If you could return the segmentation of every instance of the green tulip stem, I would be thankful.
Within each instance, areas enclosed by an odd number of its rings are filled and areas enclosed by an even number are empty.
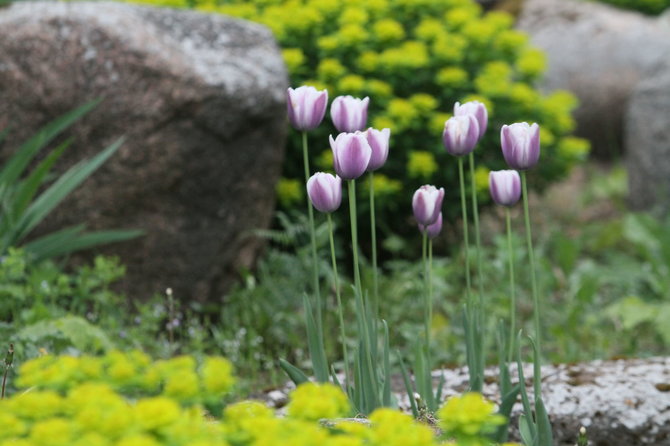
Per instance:
[[[472,387],[474,384],[479,373],[478,369],[480,365],[480,356],[478,352],[482,348],[475,338],[477,331],[476,327],[475,306],[473,300],[471,288],[471,277],[469,259],[468,215],[467,210],[464,177],[463,158],[458,156],[459,176],[464,239],[466,282],[466,313],[468,321],[466,335],[466,341],[468,361],[471,386],[473,391],[478,391],[479,389]]]
[[[476,256],[477,266],[478,288],[480,303],[480,308],[483,308],[483,283],[482,274],[481,251],[481,239],[480,234],[479,219],[477,195],[477,190],[475,178],[475,171],[474,152],[469,153],[469,163],[471,183],[471,196],[474,226],[475,230]]]
[[[461,201],[463,225],[463,233],[465,249],[465,260],[466,282],[466,293],[468,305],[471,306],[472,302],[471,281],[471,277],[469,259],[469,246],[468,223],[468,218],[465,193],[463,161],[463,160],[460,156],[458,160]]]
[[[361,282],[358,253],[358,245],[356,199],[356,189],[355,180],[348,180],[349,204],[350,212],[350,219],[352,243],[352,248],[354,264],[354,278],[355,286],[361,297],[363,296]]]
[[[343,308],[341,300],[341,293],[335,252],[334,237],[334,233],[331,215],[329,212],[327,216],[329,232],[330,245],[333,276],[338,308],[338,313],[340,325],[342,347],[343,351],[343,357],[345,380],[345,389],[348,389],[350,381],[349,377],[348,368],[349,364],[344,321],[343,314]]]
[[[316,299],[317,318],[316,322],[318,331],[323,338],[322,323],[322,306],[320,292],[316,242],[314,216],[313,207],[308,198],[307,199],[308,210],[310,229],[312,261],[313,279],[313,286]],[[305,177],[305,185],[310,177],[308,150],[308,145],[307,132],[303,130],[302,135],[303,156]]]
[[[511,219],[510,211],[508,207],[505,207],[508,251],[510,280],[510,334],[508,356],[508,362],[512,363],[514,348],[514,341],[516,337],[515,324],[516,326],[516,305],[515,288],[514,265],[514,256],[512,240]]]
[[[531,285],[533,298],[534,308],[535,339],[538,351],[541,352],[540,313],[540,307],[536,274],[534,253],[532,241],[531,226],[529,214],[527,183],[526,171],[522,170],[521,172],[522,188],[524,212],[528,254],[531,278]]]
[[[477,309],[476,322],[478,337],[477,344],[480,345],[478,358],[479,362],[480,371],[483,371],[485,359],[484,357],[485,351],[483,347],[484,343],[484,331],[485,325],[482,320],[485,314],[484,305],[485,301],[483,291],[482,267],[481,256],[481,246],[479,220],[477,197],[477,190],[475,178],[475,171],[474,152],[470,152],[469,157],[469,164],[471,184],[471,198],[475,235],[477,272],[477,279],[478,298],[476,304]]]
[[[370,197],[370,209],[371,231],[372,255],[373,289],[373,313],[375,317],[375,322],[379,314],[378,285],[377,247],[376,234],[375,201],[374,180],[374,172],[370,172],[369,177],[370,189],[369,193]]]
[[[432,325],[433,303],[433,293],[432,272],[432,268],[433,258],[432,254],[433,250],[433,243],[430,238],[428,241],[428,315],[427,319],[428,327],[427,326],[429,335],[431,330]],[[428,343],[427,347],[428,347],[430,353],[430,344]],[[432,363],[427,365],[432,366]]]
[[[429,266],[427,256],[428,237],[426,228],[422,232],[422,261],[424,269],[424,278],[425,288],[424,292],[425,300],[424,310],[425,338],[427,351],[430,347],[430,322],[429,317],[430,295],[429,291],[430,287]]]

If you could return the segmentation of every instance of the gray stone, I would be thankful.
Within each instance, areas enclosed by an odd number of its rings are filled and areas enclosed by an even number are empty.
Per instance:
[[[91,156],[123,134],[127,142],[113,158],[62,205],[39,230],[43,232],[85,221],[90,229],[140,228],[147,234],[136,241],[106,247],[99,252],[119,255],[129,271],[122,289],[135,299],[173,287],[177,298],[205,300],[219,298],[239,269],[251,266],[260,245],[256,239],[248,237],[250,229],[268,227],[274,210],[274,187],[280,173],[286,131],[285,90],[289,82],[280,51],[268,28],[232,18],[180,10],[160,9],[107,2],[19,2],[0,10],[0,128],[12,125],[11,143],[21,141],[50,120],[97,97],[105,101],[68,133],[75,141],[62,162],[62,170],[81,158]],[[4,145],[0,157],[6,158],[16,145]]]
[[[629,202],[634,209],[647,209],[654,208],[666,214],[670,209],[670,62],[667,67],[639,84],[632,95],[626,116],[625,127],[627,152],[626,159],[629,182]]]
[[[526,0],[518,24],[519,29],[529,33],[532,43],[546,52],[548,59],[548,69],[541,86],[545,90],[568,89],[578,96],[581,104],[575,114],[578,124],[577,134],[592,140],[594,153],[603,156],[609,156],[621,153],[623,119],[627,103],[633,90],[639,82],[658,69],[670,57],[670,29],[667,18],[652,18],[633,12],[621,10],[598,2],[574,0]]]

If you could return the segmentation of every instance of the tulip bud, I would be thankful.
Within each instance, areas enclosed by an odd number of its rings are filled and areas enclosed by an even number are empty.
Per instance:
[[[328,173],[318,172],[309,178],[306,185],[309,198],[315,208],[321,212],[325,213],[329,213],[338,209],[341,203],[342,193],[341,178]]]
[[[478,101],[470,101],[461,105],[458,101],[454,106],[454,116],[473,115],[477,121],[479,126],[479,135],[478,139],[481,139],[484,135],[487,128],[488,120],[488,115],[487,110],[484,104]]]
[[[420,232],[427,234],[428,238],[433,239],[437,237],[440,233],[443,225],[443,221],[442,212],[440,212],[436,221],[432,224],[428,226],[419,225]]]
[[[504,125],[501,130],[501,142],[503,155],[508,165],[514,169],[521,170],[525,170],[533,167],[538,162],[540,153],[539,125],[535,123],[532,126],[525,122],[508,125]]]
[[[361,131],[366,127],[367,119],[367,111],[369,102],[369,98],[360,99],[349,96],[338,96],[332,101],[330,112],[333,123],[336,128],[339,132],[350,132]]]
[[[473,151],[479,139],[479,126],[476,119],[473,115],[464,115],[460,116],[454,116],[446,121],[443,133],[443,142],[446,149],[449,154],[457,156],[467,155]]]
[[[502,170],[500,171],[491,171],[489,174],[489,187],[491,196],[497,204],[505,206],[512,206],[517,203],[521,196],[521,183],[519,173],[515,170]]]
[[[423,185],[414,193],[412,202],[413,212],[416,220],[418,224],[424,227],[430,226],[437,221],[441,210],[442,203],[444,196],[444,189],[442,188],[438,189],[431,185]]]
[[[287,93],[287,100],[288,116],[291,123],[294,128],[301,131],[307,131],[315,129],[322,121],[325,115],[328,99],[328,94],[327,90],[318,91],[313,86],[302,86],[296,89],[288,88]]]
[[[390,129],[386,128],[380,131],[372,128],[370,128],[366,131],[367,139],[372,151],[371,158],[366,171],[373,171],[383,166],[387,159],[389,150]]]
[[[366,171],[372,154],[372,150],[366,138],[365,133],[357,132],[353,133],[340,133],[334,141],[331,134],[329,138],[330,143],[333,153],[334,167],[336,172],[342,179],[349,180],[355,179],[359,177]]]

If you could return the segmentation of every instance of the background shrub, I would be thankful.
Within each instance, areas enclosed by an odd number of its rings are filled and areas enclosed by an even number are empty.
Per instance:
[[[209,0],[148,0],[149,3],[170,6],[193,6],[200,10],[220,12],[262,23],[271,28],[281,45],[293,86],[308,84],[327,89],[331,100],[338,95],[370,96],[369,125],[379,128],[392,128],[389,162],[375,176],[380,229],[387,236],[415,231],[408,207],[413,191],[424,183],[440,184],[447,192],[446,203],[457,203],[458,185],[455,161],[442,148],[441,133],[456,101],[480,100],[487,105],[490,115],[489,131],[478,149],[478,188],[486,190],[488,169],[505,168],[499,146],[499,129],[503,124],[521,121],[538,122],[542,127],[543,162],[533,172],[532,184],[542,187],[564,175],[572,165],[586,156],[589,147],[586,141],[569,136],[575,124],[569,113],[577,105],[574,96],[564,90],[544,96],[532,86],[545,69],[545,57],[540,51],[529,46],[527,35],[512,29],[513,17],[503,12],[483,13],[480,6],[471,0],[373,0],[362,3],[351,0],[332,2],[325,0],[233,0],[220,2]],[[283,179],[277,188],[282,207],[305,206],[301,199],[304,192],[300,140],[298,132],[291,132]],[[327,119],[322,126],[311,134],[312,170],[332,170],[332,158],[327,135],[337,133]],[[453,220],[458,214],[457,206],[446,205],[447,220]],[[402,252],[407,246],[386,243],[386,249]]]

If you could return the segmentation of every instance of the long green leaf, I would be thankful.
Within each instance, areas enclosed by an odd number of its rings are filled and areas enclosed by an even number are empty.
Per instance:
[[[308,377],[300,370],[296,367],[291,364],[287,361],[281,358],[280,357],[279,362],[280,366],[294,383],[297,386],[305,382],[309,381]]]
[[[509,435],[509,428],[511,417],[511,412],[516,401],[520,390],[520,384],[516,384],[509,392],[503,394],[501,406],[499,408],[498,413],[506,418],[506,423],[498,427],[498,428],[493,439],[498,443],[506,443]]]
[[[540,354],[537,345],[532,337],[529,337],[533,350],[534,364],[534,380],[536,392],[534,396],[535,400],[535,420],[537,428],[537,440],[538,446],[553,446],[553,438],[551,424],[541,396],[541,384]]]
[[[362,371],[361,369],[359,355],[354,355],[354,378],[355,382],[354,393],[354,399],[357,410],[361,414],[365,413],[365,401],[363,391],[363,384]]]
[[[90,160],[81,162],[71,168],[67,171],[34,201],[27,209],[18,223],[16,231],[12,234],[13,244],[17,243],[22,239],[33,229],[71,192],[83,182],[116,152],[123,143],[123,138],[121,138]]]
[[[519,428],[520,434],[522,441],[525,446],[535,446],[535,437],[532,432],[531,426],[533,421],[529,421],[531,416],[530,413],[527,417],[524,413],[519,418]]]
[[[32,254],[37,261],[48,258],[55,257],[91,248],[100,245],[124,241],[141,236],[145,233],[140,230],[111,230],[109,231],[101,231],[89,232],[82,234],[77,233],[73,234],[69,238],[61,237],[59,233],[53,233],[35,240],[25,245],[24,249]]]
[[[383,331],[384,335],[383,342],[383,366],[384,380],[382,392],[382,404],[386,407],[391,407],[391,375],[390,356],[389,333],[387,322],[382,319]]]
[[[62,116],[43,127],[40,131],[19,147],[14,155],[7,161],[5,165],[0,171],[0,183],[13,184],[22,174],[24,170],[38,152],[54,138],[99,104],[101,100],[99,99],[90,102]]]
[[[32,200],[56,161],[61,157],[64,151],[68,148],[72,141],[71,139],[68,139],[51,152],[28,176],[25,180],[21,181],[16,191],[16,195],[13,201],[14,208],[13,211],[15,215],[20,215]]]
[[[533,439],[537,438],[537,432],[535,424],[530,417],[532,417],[532,412],[529,399],[527,393],[525,386],[525,380],[521,358],[520,348],[521,342],[521,331],[519,331],[517,338],[516,351],[516,355],[520,389],[524,411],[528,418],[526,418],[528,428]]]
[[[437,410],[442,401],[444,387],[446,383],[446,381],[444,373],[444,369],[441,370],[440,378],[438,382],[438,386],[435,393],[435,410]]]
[[[359,354],[361,362],[360,366],[364,383],[363,388],[366,409],[370,412],[379,406],[379,400],[380,392],[375,365],[377,363],[376,358],[373,358],[371,344],[374,341],[370,339],[370,327],[369,329],[370,318],[362,296],[355,289],[356,316],[358,320],[358,326],[363,329],[359,333],[361,337],[359,345]]]
[[[312,363],[313,371],[318,382],[324,383],[329,382],[329,369],[323,345],[320,341],[322,339],[319,335],[315,320],[313,315],[312,308],[307,295],[303,293],[303,301],[307,328],[308,346]]]
[[[537,396],[535,399],[535,413],[538,436],[538,446],[553,446],[553,437],[551,424],[545,406],[541,397]]]
[[[404,384],[414,418],[418,420],[419,413],[414,396],[414,391],[412,387],[411,388],[410,378],[408,373],[403,359],[399,352],[397,352]]]

